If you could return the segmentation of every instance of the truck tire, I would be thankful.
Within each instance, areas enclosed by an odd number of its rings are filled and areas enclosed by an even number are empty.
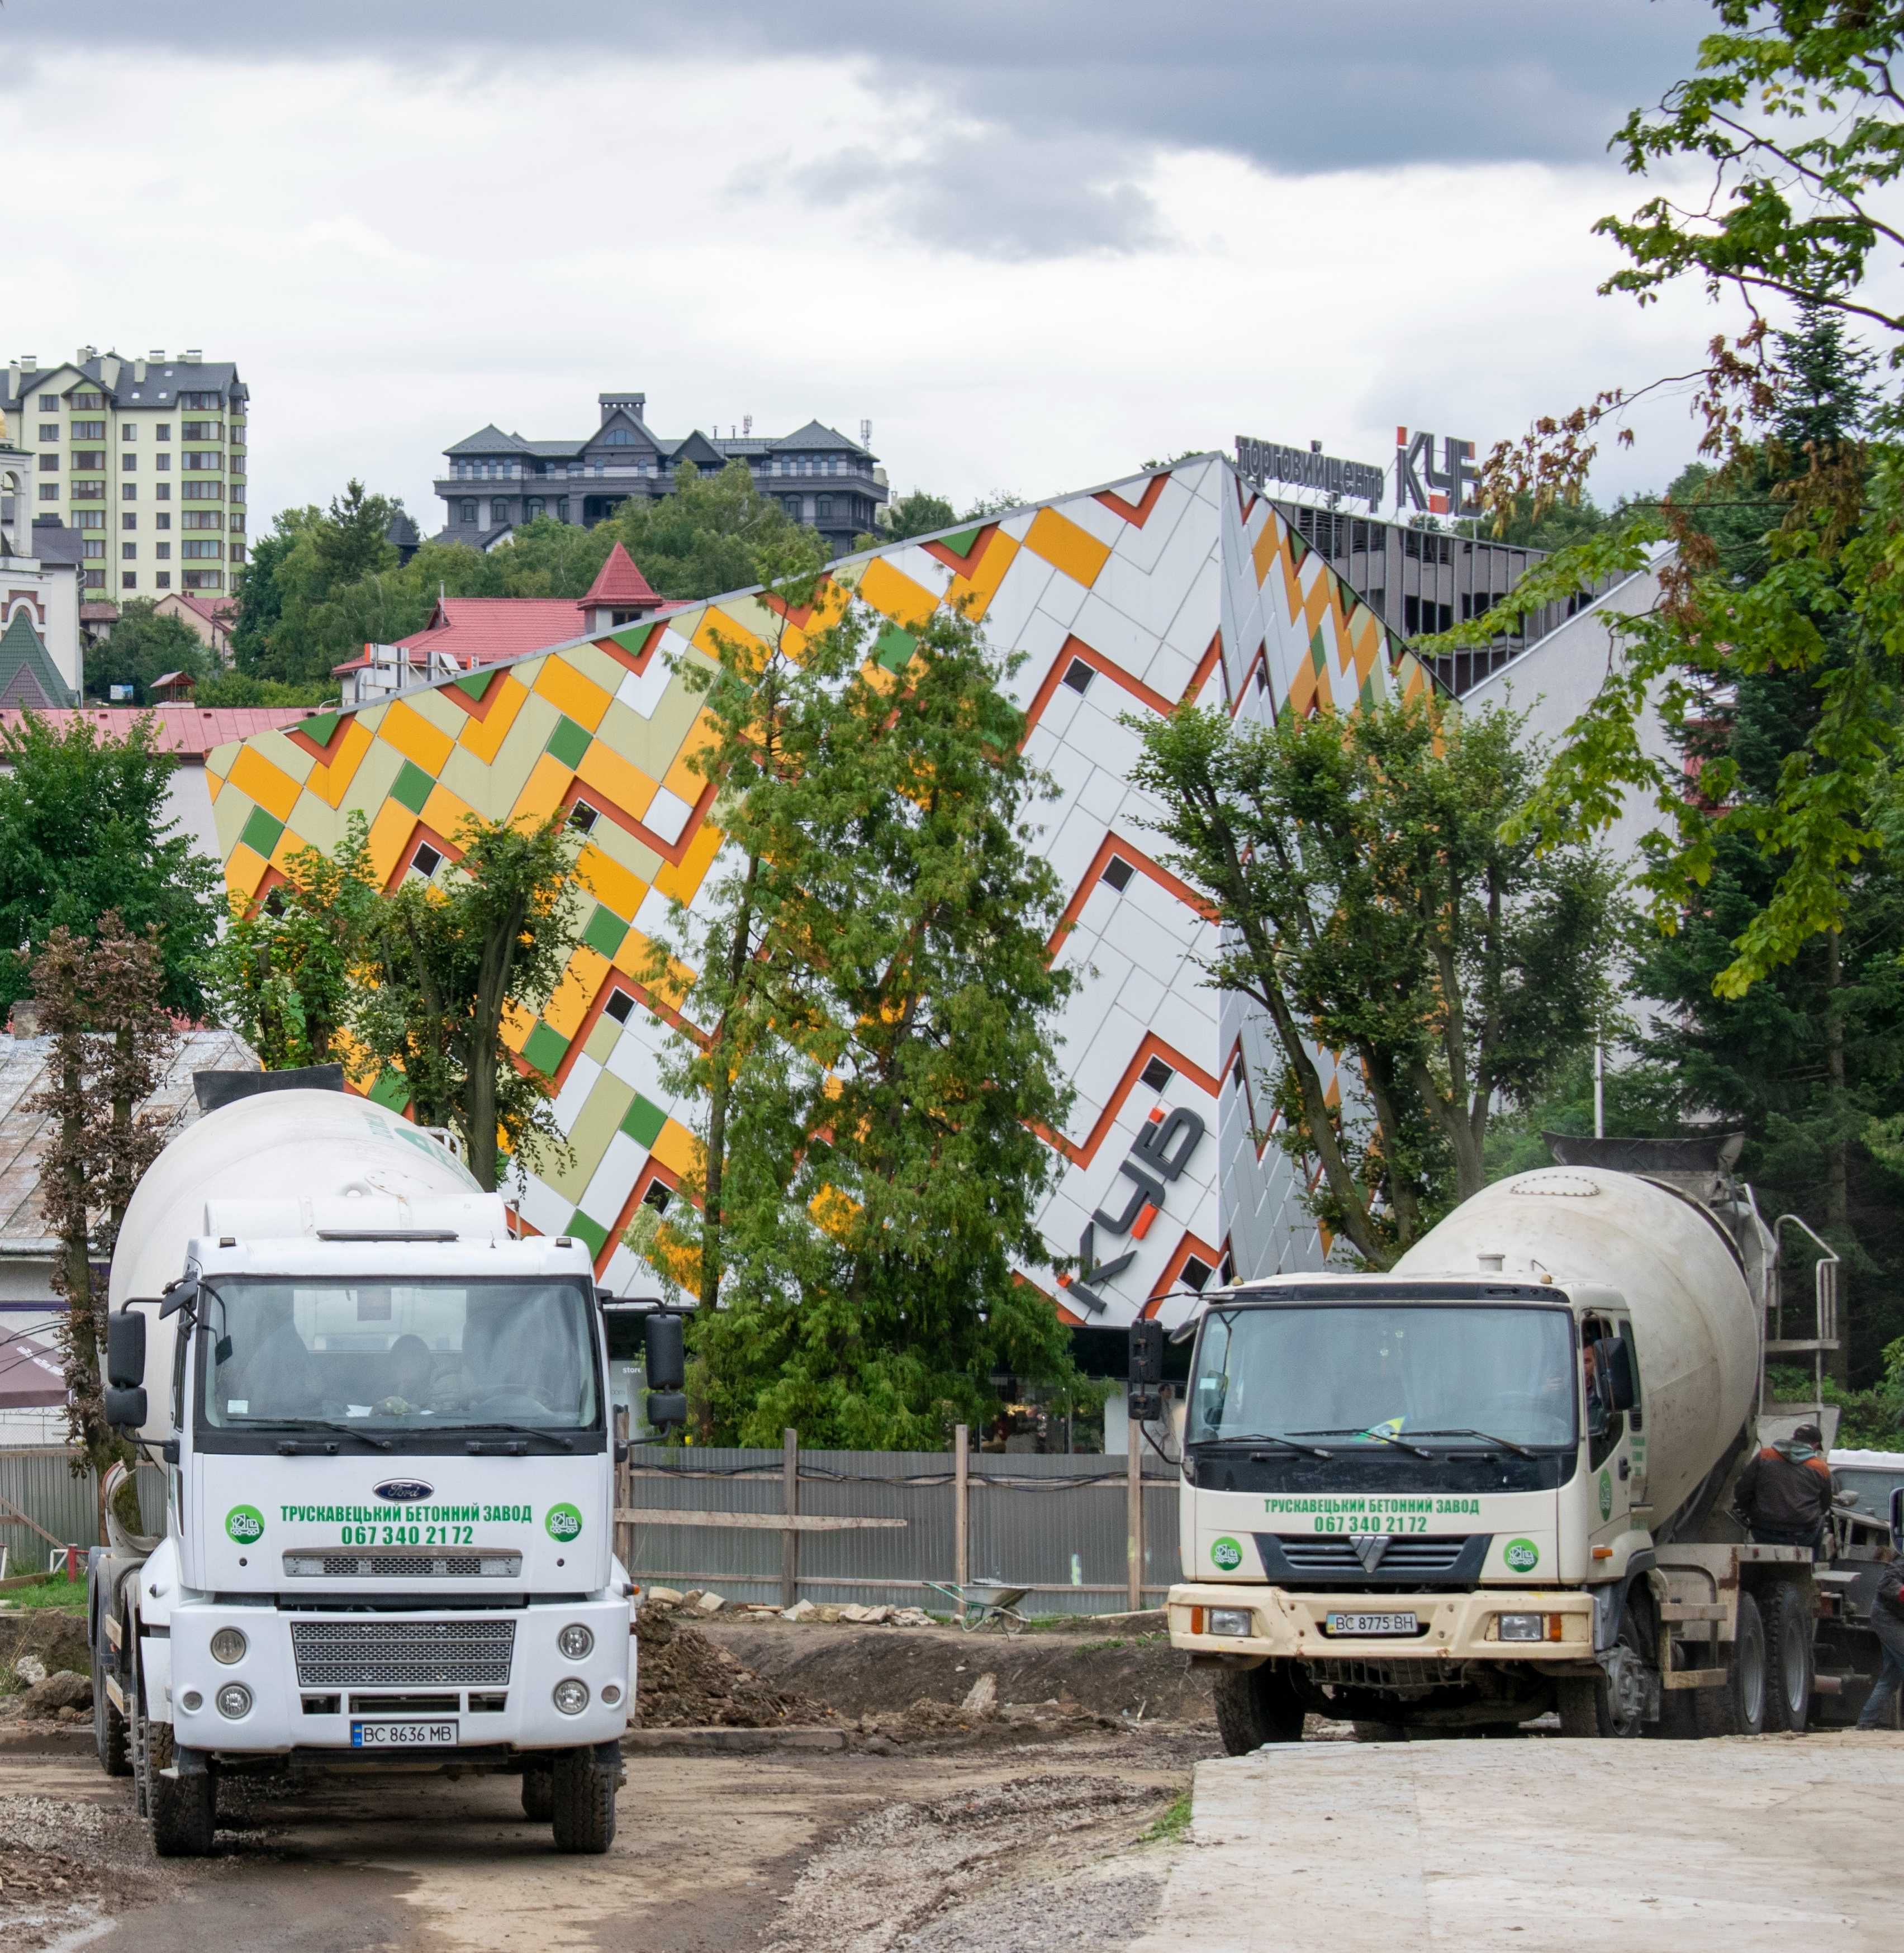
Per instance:
[[[1764,1626],[1758,1603],[1752,1594],[1742,1591],[1738,1598],[1736,1629],[1724,1686],[1709,1693],[1715,1698],[1717,1733],[1741,1735],[1758,1735],[1765,1729],[1770,1666]]]
[[[613,1744],[561,1751],[554,1754],[550,1775],[553,1839],[559,1852],[597,1855],[607,1852],[616,1832],[616,1795],[619,1773],[618,1746]]]
[[[552,1820],[554,1797],[551,1766],[545,1761],[525,1763],[521,1784],[521,1801],[525,1818],[541,1823]]]
[[[1764,1727],[1769,1732],[1805,1732],[1810,1717],[1814,1669],[1814,1625],[1806,1585],[1799,1582],[1779,1581],[1763,1591],[1762,1610],[1767,1659]]]
[[[144,1722],[144,1741],[138,1748],[143,1771],[143,1796],[155,1852],[160,1857],[208,1857],[214,1848],[215,1825],[215,1788],[209,1772],[168,1779],[160,1773],[172,1765],[174,1748],[172,1726]]]
[[[1562,1735],[1572,1738],[1636,1738],[1645,1734],[1641,1687],[1646,1660],[1633,1609],[1629,1607],[1622,1621],[1615,1650],[1628,1683],[1623,1693],[1617,1691],[1605,1672],[1593,1677],[1559,1677],[1554,1684]]]
[[[109,1776],[124,1778],[133,1774],[129,1729],[125,1717],[113,1705],[105,1688],[108,1669],[99,1648],[93,1650],[92,1669],[94,1730],[97,1757],[103,1771]]]
[[[1250,1669],[1221,1669],[1213,1679],[1212,1695],[1218,1729],[1227,1754],[1238,1757],[1266,1745],[1301,1740],[1305,1713],[1288,1679],[1273,1663],[1266,1663]]]

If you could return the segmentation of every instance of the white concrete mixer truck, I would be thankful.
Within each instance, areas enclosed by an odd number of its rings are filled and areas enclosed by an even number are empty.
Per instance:
[[[578,1239],[513,1237],[501,1198],[480,1190],[447,1142],[341,1090],[253,1089],[206,1114],[159,1155],[130,1201],[111,1269],[107,1413],[165,1471],[163,1537],[134,1536],[116,1514],[89,1569],[96,1744],[105,1769],[130,1776],[160,1854],[198,1854],[211,1848],[221,1779],[269,1773],[293,1784],[309,1769],[416,1767],[520,1774],[525,1814],[550,1823],[558,1849],[600,1853],[612,1839],[620,1749],[635,1685],[629,1577],[610,1551],[613,1454],[603,1317],[587,1246]],[[650,1319],[648,1382],[679,1387],[679,1318]],[[673,1417],[677,1399],[650,1398],[650,1416]]]
[[[1620,1736],[1793,1729],[1855,1711],[1878,1665],[1867,1619],[1882,1538],[1834,1523],[1822,1558],[1799,1546],[1751,1544],[1729,1511],[1732,1484],[1755,1447],[1768,1309],[1777,1310],[1778,1237],[1731,1171],[1736,1142],[1555,1142],[1558,1164],[1492,1184],[1451,1214],[1385,1274],[1285,1276],[1207,1294],[1197,1312],[1183,1421],[1180,1519],[1183,1580],[1167,1596],[1172,1643],[1212,1671],[1219,1723],[1231,1753],[1300,1737],[1306,1713],[1351,1721],[1364,1736],[1510,1729],[1556,1710],[1567,1734]],[[1835,1265],[1821,1262],[1816,1334],[1772,1345],[1790,1356],[1832,1341]]]

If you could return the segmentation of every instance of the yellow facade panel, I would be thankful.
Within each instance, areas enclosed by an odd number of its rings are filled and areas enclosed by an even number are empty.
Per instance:
[[[421,818],[429,827],[447,839],[456,841],[458,830],[465,820],[475,817],[475,810],[457,795],[439,782],[432,789],[425,804]]]
[[[865,602],[909,630],[917,629],[924,622],[938,607],[938,595],[894,568],[883,559],[876,559],[865,564],[860,578],[858,594]]]
[[[1050,507],[1040,509],[1024,537],[1024,546],[1087,588],[1093,584],[1111,555],[1110,547]]]
[[[646,813],[657,791],[657,782],[614,750],[607,740],[598,738],[591,742],[576,772],[584,784],[630,818],[639,820]]]
[[[585,848],[576,866],[576,880],[624,921],[632,918],[646,893],[648,884],[593,844]]]
[[[703,823],[685,851],[679,864],[667,864],[655,877],[654,886],[663,894],[691,904],[724,839],[723,832],[710,821]]]
[[[663,779],[663,785],[692,806],[698,804],[708,783],[706,776],[695,770],[691,761],[718,739],[718,729],[709,714],[704,711],[696,718]]]
[[[698,1170],[701,1162],[701,1146],[692,1132],[670,1117],[650,1149],[652,1158],[683,1178]]]
[[[545,660],[534,688],[565,714],[592,734],[599,725],[613,694],[591,682],[567,661],[566,654],[551,654]]]
[[[529,694],[512,673],[501,679],[500,688],[486,716],[480,720],[469,717],[459,734],[459,744],[487,764],[492,762]]]
[[[541,1014],[549,1024],[565,1038],[572,1039],[601,986],[610,967],[607,959],[585,944],[576,946],[561,980]]]
[[[970,576],[955,576],[948,594],[949,600],[962,608],[973,619],[982,619],[1016,557],[1020,545],[1002,530],[994,534],[980,561]]]
[[[233,848],[226,862],[225,878],[227,889],[231,895],[242,902],[249,903],[268,868],[265,858],[246,844],[240,843]]]
[[[501,1022],[502,1041],[510,1051],[519,1053],[534,1030],[538,1020],[535,1014],[526,1010],[518,1004],[512,1002],[505,1006]]]
[[[405,700],[399,699],[390,702],[376,730],[378,735],[433,777],[439,773],[454,743],[451,736],[422,716]]]
[[[238,754],[227,776],[229,782],[281,821],[288,820],[301,791],[301,782],[292,779],[265,759],[255,746],[247,745]]]
[[[387,885],[416,826],[417,817],[394,798],[386,800],[369,826],[368,842],[373,874],[380,889]]]
[[[575,776],[552,754],[544,752],[536,761],[513,806],[510,818],[520,826],[537,825],[547,820],[561,803]]]

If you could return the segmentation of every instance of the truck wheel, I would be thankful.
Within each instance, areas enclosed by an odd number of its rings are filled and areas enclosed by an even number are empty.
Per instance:
[[[1212,1698],[1219,1731],[1227,1755],[1243,1755],[1269,1744],[1298,1741],[1302,1738],[1305,1712],[1286,1678],[1273,1663],[1266,1663],[1252,1669],[1219,1670],[1213,1682]]]
[[[525,1818],[539,1823],[550,1822],[553,1816],[554,1797],[551,1766],[546,1762],[525,1763],[521,1785],[521,1801]]]
[[[1802,1582],[1780,1581],[1764,1591],[1763,1611],[1767,1660],[1764,1723],[1766,1730],[1804,1733],[1809,1719],[1813,1679],[1813,1624],[1806,1588]]]
[[[142,1795],[155,1854],[162,1857],[206,1857],[213,1851],[215,1826],[215,1790],[209,1772],[168,1779],[160,1773],[173,1763],[174,1746],[172,1726],[152,1723],[141,1713],[145,1738],[137,1748],[143,1770]]]
[[[1758,1603],[1752,1594],[1742,1591],[1738,1599],[1736,1631],[1725,1685],[1715,1692],[1721,1733],[1755,1736],[1767,1726],[1768,1663],[1766,1633]]]
[[[125,1717],[114,1707],[106,1691],[107,1668],[97,1647],[93,1651],[92,1667],[94,1727],[97,1756],[103,1771],[110,1776],[124,1778],[132,1775],[129,1731]]]
[[[616,1795],[619,1773],[618,1747],[610,1744],[558,1751],[554,1754],[550,1776],[554,1842],[559,1852],[598,1855],[608,1851],[616,1831]]]
[[[1634,1738],[1644,1735],[1643,1713],[1648,1667],[1631,1607],[1626,1611],[1607,1667],[1597,1677],[1560,1677],[1554,1685],[1563,1736],[1570,1738]]]

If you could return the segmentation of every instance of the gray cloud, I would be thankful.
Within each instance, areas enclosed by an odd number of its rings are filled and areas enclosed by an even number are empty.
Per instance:
[[[864,62],[894,85],[932,91],[953,109],[1029,138],[1070,133],[1115,144],[1217,147],[1278,170],[1307,172],[1413,161],[1574,161],[1596,158],[1627,108],[1651,100],[1689,64],[1697,38],[1712,22],[1708,0],[547,0],[529,9],[513,0],[10,0],[0,27],[8,45],[140,43],[202,57],[389,58],[410,62],[458,60],[475,49],[575,64],[578,121],[639,113],[639,89],[604,81],[604,67],[684,55],[743,63],[776,55]],[[1142,230],[1143,213],[1124,185],[1103,188],[1100,222],[1111,240]],[[891,186],[928,226],[957,224],[929,181]]]
[[[1152,196],[1136,180],[1150,154],[1087,135],[1027,136],[996,124],[988,130],[962,130],[934,138],[916,156],[896,157],[865,147],[852,147],[787,172],[779,180],[819,203],[870,204],[893,229],[929,245],[1008,262],[1139,250],[1170,241]]]

